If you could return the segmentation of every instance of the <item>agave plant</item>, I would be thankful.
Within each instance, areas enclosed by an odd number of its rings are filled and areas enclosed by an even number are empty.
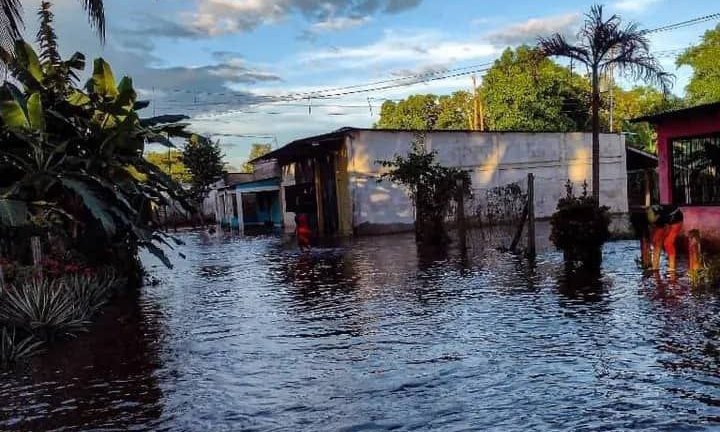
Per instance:
[[[91,275],[81,274],[70,275],[63,278],[62,285],[65,290],[68,297],[71,298],[75,306],[76,314],[77,318],[84,320],[89,320],[109,299],[114,289],[124,285],[125,281],[117,277],[116,273],[113,269],[109,268],[99,273]]]
[[[53,339],[56,335],[71,334],[85,330],[87,322],[82,316],[71,296],[68,296],[58,280],[52,281],[45,278],[36,277],[30,279],[21,285],[7,289],[0,301],[0,322],[4,322],[15,327],[23,329],[44,339]]]
[[[43,342],[38,340],[31,335],[21,338],[17,333],[16,329],[2,326],[0,329],[0,369],[7,368],[20,361],[40,353]]]

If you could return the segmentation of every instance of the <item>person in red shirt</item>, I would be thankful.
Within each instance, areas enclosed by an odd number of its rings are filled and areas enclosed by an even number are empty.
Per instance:
[[[308,219],[307,215],[303,214],[296,215],[296,236],[298,244],[301,250],[304,249],[309,249],[311,240],[312,232],[310,228]]]

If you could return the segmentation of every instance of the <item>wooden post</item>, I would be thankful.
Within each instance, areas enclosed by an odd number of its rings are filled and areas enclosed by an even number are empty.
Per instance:
[[[237,199],[238,224],[239,234],[241,237],[244,236],[244,215],[243,211],[242,192],[238,190],[236,191]]]
[[[460,243],[460,247],[463,251],[467,248],[466,241],[466,226],[464,202],[464,182],[462,179],[458,179],[456,183],[457,189],[457,222],[458,234]]]
[[[43,276],[41,263],[42,261],[42,255],[40,237],[36,236],[32,236],[30,240],[31,244],[31,248],[33,260],[33,265],[35,270],[40,278]]]
[[[528,191],[527,195],[528,205],[528,253],[531,257],[536,255],[536,238],[535,227],[534,188],[534,173],[528,173]]]
[[[703,265],[702,261],[701,244],[700,234],[699,230],[693,228],[688,234],[688,243],[689,251],[688,249],[689,265],[688,270],[691,276],[697,276],[702,269]]]
[[[651,183],[653,178],[650,174],[650,170],[644,170],[644,195],[645,207],[648,208],[651,206],[652,202]]]

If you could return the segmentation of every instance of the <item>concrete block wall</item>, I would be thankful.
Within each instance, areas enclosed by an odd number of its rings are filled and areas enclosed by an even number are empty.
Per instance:
[[[491,133],[434,131],[426,134],[426,147],[437,152],[439,162],[444,165],[460,167],[471,172],[473,187],[480,196],[488,189],[516,182],[525,183],[528,172],[536,175],[536,217],[549,218],[555,210],[557,202],[565,193],[565,183],[569,178],[576,186],[576,192],[580,192],[583,181],[592,182],[591,157],[592,134],[582,133]],[[377,178],[383,170],[375,161],[392,159],[396,154],[406,154],[414,137],[412,132],[359,130],[351,132],[347,140],[349,162],[350,192],[354,227],[411,226],[414,220],[414,211],[403,188],[385,181],[378,183]],[[624,138],[616,134],[602,134],[601,139],[601,203],[610,207],[613,213],[624,213],[628,211],[626,161]]]

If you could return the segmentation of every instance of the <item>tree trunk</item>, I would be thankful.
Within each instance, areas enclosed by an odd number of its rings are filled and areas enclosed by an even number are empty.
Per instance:
[[[599,204],[600,198],[600,119],[599,114],[600,104],[599,71],[597,66],[592,67],[592,101],[591,105],[592,109],[592,192],[593,196]]]

